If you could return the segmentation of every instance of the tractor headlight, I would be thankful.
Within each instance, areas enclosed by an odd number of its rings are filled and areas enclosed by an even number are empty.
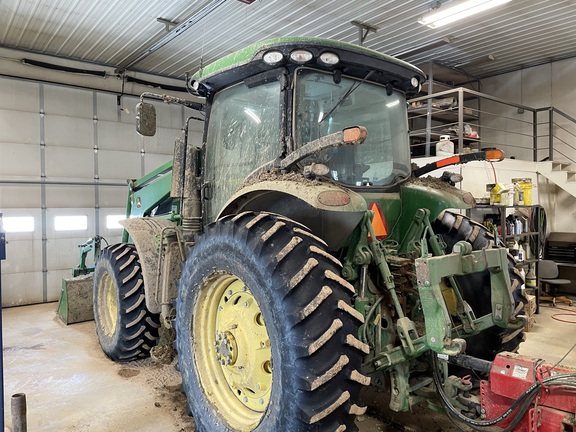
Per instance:
[[[301,49],[299,50],[295,50],[290,53],[290,59],[295,62],[301,64],[305,63],[309,61],[313,58],[313,56],[311,52],[306,50]]]
[[[340,62],[338,55],[334,53],[330,52],[325,52],[320,55],[319,60],[326,65],[333,66],[331,65],[335,65]]]
[[[279,51],[270,51],[266,53],[265,53],[263,57],[263,61],[267,64],[272,65],[276,64],[282,61],[283,59],[283,54]]]

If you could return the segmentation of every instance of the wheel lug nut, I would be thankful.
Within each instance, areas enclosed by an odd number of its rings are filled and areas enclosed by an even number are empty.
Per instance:
[[[246,404],[248,402],[248,398],[246,397],[244,397],[243,400]]]
[[[258,402],[260,403],[258,404],[264,404],[264,401],[261,397]]]

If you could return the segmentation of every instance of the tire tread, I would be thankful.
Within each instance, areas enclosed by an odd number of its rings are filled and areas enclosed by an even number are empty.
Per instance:
[[[143,279],[138,255],[135,246],[131,244],[119,243],[105,248],[100,255],[96,265],[94,280],[94,305],[96,328],[100,344],[105,354],[113,360],[120,362],[129,361],[149,356],[150,349],[155,346],[158,339],[159,316],[148,311],[146,307]],[[116,285],[118,307],[119,313],[114,334],[106,335],[98,312],[100,308],[105,306],[99,304],[98,287],[100,278],[107,272]]]

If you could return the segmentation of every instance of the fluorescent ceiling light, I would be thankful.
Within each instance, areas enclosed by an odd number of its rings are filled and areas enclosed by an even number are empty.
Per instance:
[[[418,20],[418,22],[431,28],[436,28],[460,20],[487,10],[500,5],[510,2],[512,0],[455,0],[449,4],[431,10],[425,15]]]

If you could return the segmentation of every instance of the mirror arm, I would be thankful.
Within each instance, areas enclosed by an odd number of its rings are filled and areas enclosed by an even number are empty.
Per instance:
[[[202,111],[204,109],[205,103],[195,102],[185,99],[164,94],[158,94],[150,92],[146,92],[141,94],[140,98],[140,102],[143,102],[144,98],[148,98],[162,101],[169,104],[172,103],[179,104],[198,111]]]

